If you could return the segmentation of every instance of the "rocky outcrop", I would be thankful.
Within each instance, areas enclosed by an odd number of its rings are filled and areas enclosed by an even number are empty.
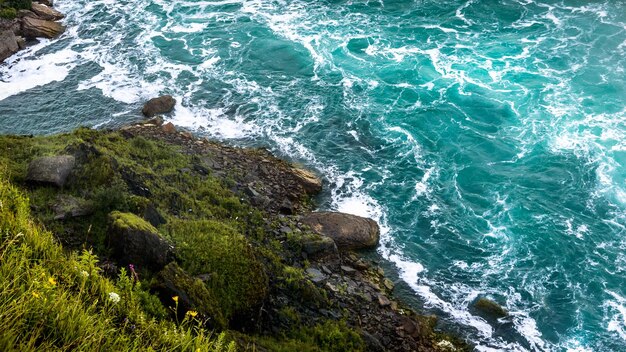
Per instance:
[[[108,233],[110,243],[113,249],[114,255],[121,263],[128,264],[132,264],[140,268],[147,268],[153,271],[158,271],[174,259],[173,246],[161,236],[153,226],[144,220],[133,214],[114,211],[109,216],[110,225]]]
[[[152,117],[157,115],[171,112],[176,104],[176,100],[170,95],[166,95],[151,99],[147,102],[145,104],[141,112],[147,117]]]
[[[42,37],[45,38],[54,38],[62,34],[65,30],[65,26],[57,22],[29,17],[22,17],[22,32],[25,37],[30,38]]]
[[[67,179],[75,165],[75,160],[74,156],[68,155],[62,155],[60,156],[44,157],[36,159],[30,162],[26,178],[27,181],[33,183],[51,185],[59,187],[63,187],[66,183]]]
[[[373,220],[349,214],[334,212],[315,212],[302,215],[301,222],[311,227],[312,230],[322,235],[333,239],[339,249],[344,250],[354,250],[374,247],[378,244],[380,233],[378,224]]]
[[[63,14],[50,7],[43,4],[37,3],[32,3],[32,12],[36,14],[40,19],[53,21],[57,21],[65,17]]]
[[[15,36],[14,32],[9,30],[4,30],[0,35],[0,62],[1,62],[15,53],[19,50],[18,38]]]

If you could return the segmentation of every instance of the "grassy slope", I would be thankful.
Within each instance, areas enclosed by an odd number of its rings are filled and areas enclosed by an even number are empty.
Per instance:
[[[33,222],[30,215],[28,199],[2,176],[0,185],[0,351],[67,350],[112,350],[123,351],[146,350],[186,350],[217,351],[234,350],[234,345],[225,343],[224,334],[212,340],[207,332],[197,328],[199,323],[188,314],[182,324],[178,326],[172,322],[149,317],[140,303],[145,294],[138,285],[133,286],[127,276],[122,274],[117,283],[101,276],[96,265],[97,258],[88,251],[67,253],[53,240],[52,234]]]
[[[0,350],[46,348],[78,348],[82,350],[195,350],[208,351],[226,348],[224,334],[212,341],[202,325],[207,317],[186,315],[173,317],[174,302],[165,300],[164,304],[142,287],[149,287],[155,273],[139,271],[142,282],[133,283],[124,269],[118,272],[120,278],[116,282],[99,275],[96,256],[80,248],[91,248],[100,256],[108,256],[107,235],[110,212],[117,211],[142,215],[147,207],[154,207],[168,221],[157,230],[177,246],[178,264],[192,275],[211,273],[206,285],[215,301],[208,302],[225,320],[222,327],[227,328],[231,319],[260,304],[272,284],[294,292],[306,299],[325,299],[304,276],[301,269],[284,264],[281,258],[285,248],[268,236],[266,218],[257,210],[241,202],[223,182],[210,176],[203,176],[189,170],[198,163],[194,156],[182,154],[176,147],[140,137],[126,138],[119,133],[81,129],[69,134],[35,137],[0,136],[0,150],[9,151],[0,156],[2,215],[0,226],[3,244],[0,250],[0,281],[3,286],[0,297]],[[327,321],[313,326],[302,326],[274,337],[258,337],[231,332],[241,342],[255,351],[257,345],[277,351],[358,351],[364,347],[359,335],[341,322]],[[24,179],[29,162],[37,157],[66,153],[82,156],[69,184],[63,190],[47,187],[27,187]],[[92,205],[91,215],[57,221],[51,208],[59,194],[80,198]],[[109,297],[110,291],[121,295],[120,303],[113,303]],[[53,239],[52,233],[68,244],[64,250]],[[27,195],[34,215],[29,214]],[[48,232],[35,223],[45,224]]]

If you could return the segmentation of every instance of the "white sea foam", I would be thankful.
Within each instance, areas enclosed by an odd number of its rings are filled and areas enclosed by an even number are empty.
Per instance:
[[[8,59],[6,63],[0,67],[0,100],[3,100],[10,96],[18,94],[36,87],[42,86],[52,82],[65,80],[70,70],[74,68],[77,64],[78,56],[76,52],[70,49],[65,49],[50,53],[38,55],[40,50],[50,45],[51,41],[44,39],[38,44],[23,51]]]

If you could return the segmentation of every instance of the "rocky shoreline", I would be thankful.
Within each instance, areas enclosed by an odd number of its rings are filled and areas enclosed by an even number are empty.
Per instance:
[[[470,349],[463,341],[437,330],[435,317],[420,315],[392,297],[394,286],[377,262],[364,259],[358,251],[369,251],[378,244],[379,228],[374,221],[352,215],[332,212],[314,212],[313,196],[322,190],[322,182],[315,174],[275,157],[265,150],[238,148],[196,137],[156,117],[148,121],[126,126],[117,131],[78,130],[72,134],[47,137],[1,136],[0,142],[13,156],[8,160],[11,180],[30,196],[32,213],[68,249],[93,248],[100,258],[100,266],[105,274],[115,279],[122,268],[132,265],[151,293],[160,297],[164,304],[175,295],[181,314],[191,310],[205,316],[207,328],[227,331],[243,350],[271,351],[283,350],[284,339],[300,329],[339,323],[342,339],[352,335],[354,345],[329,350],[398,351],[461,351]],[[243,298],[234,303],[210,281],[215,274],[205,270],[196,257],[207,253],[187,247],[189,241],[196,241],[205,230],[193,235],[200,227],[219,232],[238,227],[244,237],[221,250],[217,265],[233,254],[232,267],[224,268],[227,281],[219,284],[229,286],[240,280],[231,293]],[[212,218],[231,224],[221,229],[215,227]],[[173,163],[175,168],[161,174],[164,163]],[[218,182],[213,189],[204,189],[206,183]],[[232,209],[230,214],[213,215],[224,209]],[[198,291],[197,284],[202,282],[209,289]],[[216,304],[214,295],[225,295]],[[233,247],[244,251],[232,254]],[[220,206],[209,211],[212,203]]]
[[[322,188],[322,181],[309,171],[301,169],[273,156],[267,150],[234,148],[217,142],[196,138],[187,131],[178,131],[171,123],[164,124],[160,117],[143,123],[124,127],[121,131],[128,136],[142,136],[184,147],[184,151],[193,155],[211,156],[202,160],[201,166],[193,166],[201,174],[204,167],[218,177],[234,177],[235,183],[231,189],[252,205],[267,212],[268,221],[275,224],[271,236],[282,242],[289,241],[289,237],[297,237],[302,251],[290,254],[291,265],[303,268],[309,280],[329,298],[329,305],[322,308],[316,308],[298,303],[299,323],[313,324],[321,319],[345,320],[352,326],[358,328],[367,344],[367,351],[461,351],[469,348],[464,342],[435,329],[437,318],[433,316],[422,316],[393,297],[394,282],[385,277],[384,271],[377,263],[364,259],[357,251],[374,249],[378,245],[379,231],[378,225],[372,220],[344,213],[311,211],[314,207],[307,198],[320,192]],[[262,329],[267,334],[278,334],[289,327],[292,321],[285,321],[281,314],[282,309],[290,304],[290,294],[278,291],[271,295],[262,318],[265,322]]]
[[[51,39],[57,37],[65,31],[65,26],[58,21],[64,18],[63,14],[53,8],[53,4],[52,0],[43,0],[45,1],[34,2],[22,9],[8,8],[13,11],[5,17],[0,17],[0,63],[19,51],[25,49],[28,43],[34,41],[38,38],[46,38]]]
[[[175,103],[171,97],[160,97],[149,102],[142,111],[150,120],[126,126],[117,131],[79,130],[69,135],[45,137],[42,146],[32,137],[0,136],[2,147],[15,153],[5,161],[9,166],[9,178],[30,197],[31,210],[36,219],[50,230],[65,249],[95,248],[103,273],[114,279],[128,266],[136,277],[146,278],[144,285],[166,305],[169,298],[177,297],[176,307],[183,315],[190,311],[201,313],[207,328],[227,331],[242,350],[271,351],[288,349],[300,330],[331,326],[341,338],[330,345],[315,345],[319,350],[408,351],[463,351],[471,348],[459,339],[436,329],[437,317],[420,315],[393,297],[394,286],[377,262],[364,259],[357,252],[377,247],[379,227],[373,220],[336,212],[314,212],[314,196],[322,190],[322,180],[311,172],[275,157],[266,150],[238,148],[199,138],[166,122],[158,115],[172,110]],[[230,226],[244,235],[241,251],[235,254],[233,267],[224,268],[227,280],[250,280],[225,294],[211,282],[216,273],[193,270],[199,264],[185,256],[186,251],[193,253],[177,235],[178,227],[190,226],[191,233],[213,221],[212,211],[219,212],[232,206],[239,215],[221,214],[227,233]],[[58,21],[64,16],[52,8],[52,2],[32,3],[31,10],[18,10],[14,19],[0,19],[0,62],[25,47],[27,42],[39,37],[54,38],[66,29]],[[162,161],[177,164],[173,173],[151,172],[145,168],[157,167]],[[139,149],[147,146],[155,155],[165,148],[171,153],[161,158],[148,155],[138,159]],[[208,203],[194,192],[219,192]],[[223,297],[233,293],[242,296],[239,306]],[[192,206],[216,203],[216,208],[205,212]],[[221,185],[206,190],[200,183],[215,181]],[[231,255],[230,249],[223,249],[218,258]],[[110,191],[100,189],[107,184],[115,186]],[[182,181],[195,183],[193,187],[186,186]],[[170,197],[165,200],[152,199],[163,196]]]

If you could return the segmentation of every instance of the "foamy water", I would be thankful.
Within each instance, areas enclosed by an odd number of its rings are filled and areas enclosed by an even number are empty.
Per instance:
[[[173,94],[179,103],[167,120],[200,133],[244,145],[261,145],[317,170],[325,177],[327,188],[319,200],[321,207],[375,218],[382,226],[380,251],[412,297],[428,311],[440,315],[446,328],[457,330],[483,351],[620,351],[626,349],[625,211],[626,201],[626,4],[622,1],[422,1],[418,2],[274,1],[58,1],[57,8],[67,14],[68,31],[57,40],[43,41],[0,65],[0,131],[15,133],[54,133],[85,125],[111,128],[139,118],[140,103],[158,94]],[[511,312],[506,321],[490,322],[475,314],[470,303],[483,295],[497,301]]]

